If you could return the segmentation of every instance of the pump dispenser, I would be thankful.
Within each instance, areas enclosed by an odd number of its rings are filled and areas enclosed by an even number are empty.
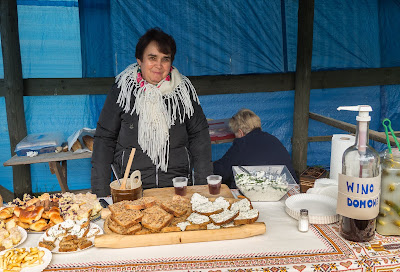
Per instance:
[[[373,239],[375,232],[375,220],[379,212],[380,179],[380,169],[379,154],[368,144],[369,140],[368,128],[370,119],[369,113],[373,109],[367,105],[360,105],[358,106],[345,106],[336,108],[339,110],[358,111],[357,121],[356,140],[354,145],[345,150],[342,159],[342,174],[339,174],[337,213],[341,215],[340,224],[340,233],[345,239],[358,242],[365,242]]]

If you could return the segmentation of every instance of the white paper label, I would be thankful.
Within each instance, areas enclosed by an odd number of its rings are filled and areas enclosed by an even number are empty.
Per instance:
[[[337,214],[351,218],[361,220],[368,220],[373,219],[379,214],[379,201],[380,193],[381,175],[373,178],[361,178],[343,175],[344,174],[339,174],[337,208]]]

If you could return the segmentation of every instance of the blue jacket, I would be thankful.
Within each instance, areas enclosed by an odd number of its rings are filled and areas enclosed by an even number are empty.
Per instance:
[[[221,175],[223,178],[223,183],[227,184],[230,188],[236,188],[231,166],[240,165],[244,166],[265,165],[286,165],[298,184],[298,179],[293,168],[290,155],[281,142],[274,136],[266,132],[264,132],[260,129],[255,129],[241,138],[237,138],[234,140],[232,145],[222,158],[213,163],[214,174]]]

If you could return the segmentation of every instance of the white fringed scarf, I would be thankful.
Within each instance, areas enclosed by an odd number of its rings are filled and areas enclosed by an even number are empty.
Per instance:
[[[180,124],[184,122],[186,115],[189,119],[194,113],[194,110],[191,99],[200,104],[199,100],[194,87],[188,78],[180,74],[178,70],[174,67],[166,78],[156,85],[151,84],[144,80],[138,72],[138,63],[130,65],[116,77],[116,82],[120,90],[117,102],[124,112],[132,115],[135,111],[139,118],[138,127],[138,142],[143,151],[150,157],[157,169],[167,172],[169,159],[169,130],[175,123],[178,117]],[[132,94],[135,98],[134,106],[131,110],[131,100]],[[181,115],[181,105],[183,110]]]

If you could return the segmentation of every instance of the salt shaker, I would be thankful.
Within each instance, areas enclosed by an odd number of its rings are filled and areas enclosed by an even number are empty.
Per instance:
[[[306,209],[301,209],[300,212],[300,216],[298,222],[298,230],[301,232],[307,232],[309,229],[309,223],[308,210]]]

